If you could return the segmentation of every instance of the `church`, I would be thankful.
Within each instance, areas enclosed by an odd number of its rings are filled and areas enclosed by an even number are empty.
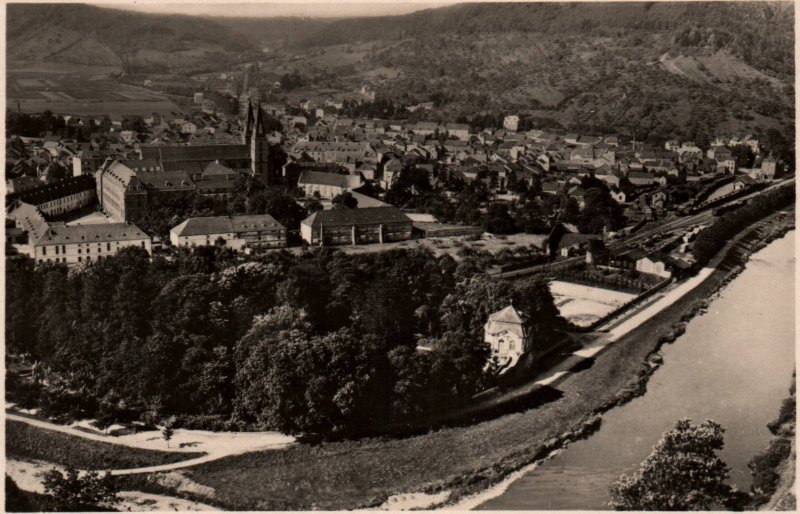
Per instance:
[[[193,145],[171,146],[159,145],[141,147],[142,159],[157,161],[163,171],[183,171],[188,173],[193,180],[198,180],[209,164],[215,162],[234,170],[257,178],[267,185],[274,184],[274,174],[270,168],[270,153],[266,120],[267,115],[258,102],[248,102],[244,118],[244,127],[241,144],[211,145]]]
[[[270,164],[270,151],[266,121],[267,116],[258,102],[248,102],[245,114],[241,145],[194,145],[174,146],[158,145],[141,147],[141,161],[107,160],[95,174],[98,200],[103,211],[119,221],[138,221],[146,214],[149,201],[155,195],[168,194],[172,191],[197,190],[196,183],[202,181],[210,167],[222,165],[243,175],[252,176],[268,186],[275,184],[275,175]],[[154,163],[154,173],[139,171],[138,162]],[[147,181],[140,175],[148,175]]]

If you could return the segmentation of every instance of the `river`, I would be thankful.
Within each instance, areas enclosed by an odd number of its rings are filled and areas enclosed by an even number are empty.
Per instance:
[[[645,395],[603,414],[601,428],[587,439],[570,444],[565,450],[511,484],[503,494],[482,504],[480,510],[608,510],[609,487],[621,474],[634,472],[666,431],[680,418],[687,417],[698,423],[711,418],[725,428],[725,447],[719,455],[732,468],[731,482],[742,488],[749,488],[751,480],[747,464],[754,455],[766,447],[772,436],[765,425],[777,416],[782,399],[787,397],[795,362],[794,302],[795,298],[795,235],[794,230],[753,255],[742,272],[711,301],[707,312],[692,319],[681,337],[660,349],[665,363],[650,377]]]

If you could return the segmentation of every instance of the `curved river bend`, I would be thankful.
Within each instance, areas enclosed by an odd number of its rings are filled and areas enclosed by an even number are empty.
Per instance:
[[[746,462],[766,447],[771,437],[766,424],[777,416],[782,399],[787,397],[795,362],[794,302],[795,298],[795,235],[793,231],[751,256],[744,270],[712,300],[706,313],[691,319],[682,337],[660,349],[665,363],[650,377],[645,395],[603,414],[601,428],[588,439],[572,443],[561,453],[510,485],[503,494],[482,504],[478,509],[495,510],[593,510],[608,509],[610,485],[623,473],[633,473],[665,431],[669,430],[677,419],[687,417],[698,423],[711,418],[726,428],[724,449],[720,456],[732,468],[731,481],[741,488],[749,488],[751,480]]]

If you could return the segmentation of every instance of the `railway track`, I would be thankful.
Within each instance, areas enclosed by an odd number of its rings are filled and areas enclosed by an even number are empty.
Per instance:
[[[714,218],[713,209],[709,208],[693,215],[678,217],[668,217],[663,224],[654,229],[627,237],[606,246],[611,250],[618,250],[631,248],[648,239],[665,233],[692,228],[699,225],[711,222]],[[491,275],[495,278],[510,278],[536,272],[556,270],[584,261],[585,256],[581,255],[555,262]],[[735,201],[744,201],[786,184],[794,182],[796,178],[792,177],[763,189],[736,199]]]

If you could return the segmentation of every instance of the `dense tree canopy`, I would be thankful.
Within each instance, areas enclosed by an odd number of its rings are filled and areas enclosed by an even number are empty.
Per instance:
[[[486,368],[489,351],[483,340],[483,325],[488,315],[512,302],[532,317],[536,343],[545,345],[562,325],[546,285],[533,279],[504,284],[481,274],[483,256],[465,254],[460,262],[422,250],[396,250],[351,256],[328,248],[294,255],[282,250],[246,259],[222,248],[180,249],[168,260],[131,247],[106,260],[69,270],[61,264],[33,266],[26,260],[8,261],[6,337],[9,355],[27,354],[41,363],[32,386],[10,375],[9,393],[24,404],[37,405],[47,413],[100,417],[104,420],[157,419],[176,414],[178,423],[217,427],[255,426],[294,432],[346,432],[381,425],[434,408],[451,407],[465,401],[491,381]],[[29,301],[31,291],[41,291],[38,302]],[[431,351],[417,351],[417,345],[429,347]]]
[[[724,442],[724,428],[710,420],[700,425],[693,425],[689,419],[678,420],[673,429],[665,434],[635,474],[622,476],[612,488],[612,506],[617,510],[712,510],[740,506],[744,497],[734,488],[726,483],[731,469],[716,454],[722,449]]]

